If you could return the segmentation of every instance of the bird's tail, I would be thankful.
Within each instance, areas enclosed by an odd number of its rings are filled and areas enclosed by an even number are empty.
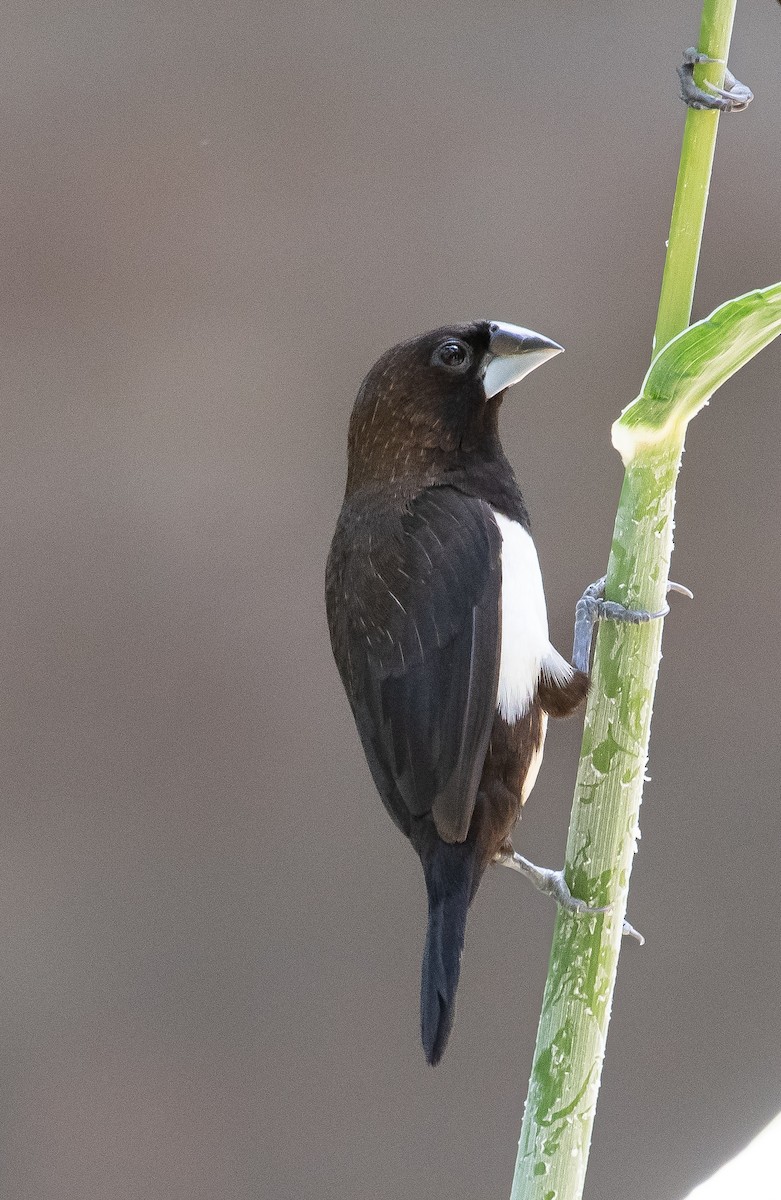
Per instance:
[[[422,965],[421,988],[421,1035],[426,1058],[430,1065],[437,1065],[443,1054],[454,1022],[456,989],[458,985],[468,909],[475,889],[476,871],[476,855],[474,841],[450,844],[437,840],[422,856],[428,899],[428,925]]]

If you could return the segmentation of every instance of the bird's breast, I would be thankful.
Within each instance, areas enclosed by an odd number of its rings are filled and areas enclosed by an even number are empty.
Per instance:
[[[497,707],[501,716],[511,724],[528,712],[536,691],[542,665],[551,651],[544,591],[537,552],[530,534],[518,523],[492,510],[502,537],[501,561],[502,573],[501,598],[501,644]]]

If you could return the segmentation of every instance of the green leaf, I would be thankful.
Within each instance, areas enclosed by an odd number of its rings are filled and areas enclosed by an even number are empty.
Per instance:
[[[629,463],[641,448],[681,438],[689,421],[709,400],[716,390],[781,332],[781,282],[770,287],[751,292],[726,302],[705,319],[689,327],[667,344],[654,359],[643,382],[641,394],[624,409],[612,428],[612,441],[625,463]]]

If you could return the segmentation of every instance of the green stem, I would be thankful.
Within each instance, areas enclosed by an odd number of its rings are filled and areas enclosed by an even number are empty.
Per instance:
[[[598,633],[566,858],[566,876],[573,893],[594,905],[612,904],[609,915],[587,918],[558,914],[510,1200],[579,1200],[582,1194],[617,968],[646,766],[652,707],[661,652],[662,621],[636,627],[604,622]],[[606,587],[609,598],[654,611],[663,606],[671,554],[675,490],[686,425],[661,442],[641,448],[628,462],[616,519]],[[717,112],[688,110],[654,342],[655,352],[686,327],[690,318],[718,121]],[[699,49],[726,63],[737,0],[704,0]],[[723,80],[723,66],[711,64],[696,70],[716,84]]]
[[[637,628],[604,622],[598,638],[567,849],[566,877],[574,894],[596,905],[612,904],[610,915],[577,919],[562,911],[558,914],[512,1193],[513,1200],[577,1200],[582,1193],[614,986],[644,778],[652,705],[661,647],[661,620]],[[662,606],[671,551],[674,492],[682,445],[672,442],[634,459],[627,468],[614,533],[609,567],[615,583],[613,595],[653,609]]]
[[[719,121],[719,111],[696,111],[688,108],[684,133],[666,258],[653,345],[654,354],[689,325]],[[724,69],[728,55],[737,0],[704,0],[698,50],[719,61],[694,68],[698,84],[707,81],[718,86],[723,85]]]

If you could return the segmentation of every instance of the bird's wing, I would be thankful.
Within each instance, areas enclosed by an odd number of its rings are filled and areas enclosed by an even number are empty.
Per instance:
[[[401,824],[430,812],[441,837],[450,842],[462,841],[468,832],[496,709],[500,650],[501,535],[489,505],[449,487],[434,487],[423,491],[381,538],[375,535],[361,578],[362,602],[355,610],[357,628],[353,629],[350,697],[369,764],[388,807]]]

